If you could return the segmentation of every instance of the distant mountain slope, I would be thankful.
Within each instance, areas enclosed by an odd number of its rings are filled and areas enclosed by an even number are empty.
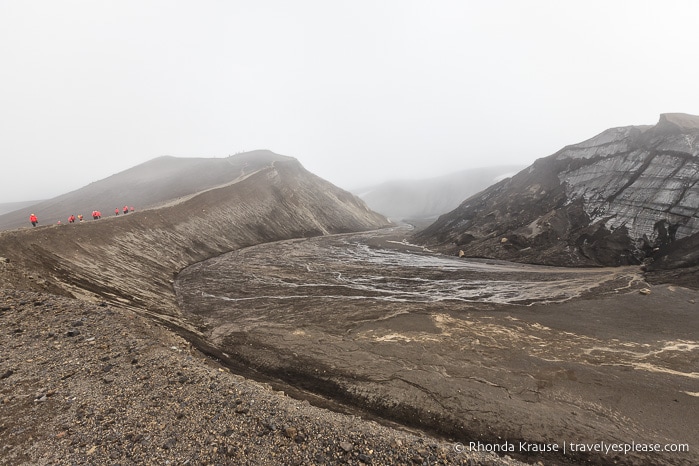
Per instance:
[[[38,200],[36,201],[12,202],[8,203],[0,203],[0,215],[1,215],[21,209],[25,208],[29,208],[30,206],[38,204],[38,203],[43,202]]]
[[[114,215],[115,208],[122,209],[125,205],[133,206],[138,210],[151,207],[230,182],[238,177],[256,170],[275,161],[283,161],[293,159],[269,151],[262,150],[240,154],[225,158],[179,158],[167,156],[159,157],[76,190],[31,206],[31,211],[17,211],[0,216],[0,230],[30,226],[27,219],[32,212],[38,216],[41,225],[56,224],[59,220],[64,224],[69,216],[83,214],[87,220],[93,210],[99,210],[104,217]]]
[[[584,142],[566,147],[551,156],[537,160],[532,166],[470,198],[417,235],[416,240],[455,253],[461,249],[468,255],[556,265],[611,265],[636,264],[662,254],[676,241],[696,235],[699,231],[699,117],[685,114],[662,114],[656,126],[633,126],[610,129]],[[675,252],[673,257],[681,257],[681,253]]]
[[[372,211],[357,197],[308,172],[294,159],[276,160],[229,183],[199,193],[167,206],[137,211],[131,214],[74,224],[54,225],[0,232],[0,265],[0,288],[23,288],[110,301],[114,300],[161,315],[177,315],[177,309],[172,284],[173,276],[186,266],[238,248],[270,241],[326,234],[374,229],[390,225],[384,217]]]
[[[444,176],[427,179],[411,180],[396,180],[360,190],[354,190],[355,194],[359,195],[371,209],[383,214],[394,220],[415,219],[435,219],[440,215],[456,208],[463,200],[497,182],[506,177],[513,176],[525,166],[511,165],[507,166],[487,167],[464,170]]]

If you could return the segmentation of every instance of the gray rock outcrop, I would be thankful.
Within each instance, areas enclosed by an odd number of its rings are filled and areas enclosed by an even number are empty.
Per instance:
[[[609,129],[586,141],[566,147],[551,156],[540,159],[517,175],[471,197],[418,235],[418,240],[435,245],[447,251],[463,249],[468,256],[480,256],[556,265],[619,265],[640,263],[660,254],[674,242],[699,233],[699,117],[690,114],[662,114],[656,126],[632,126]]]

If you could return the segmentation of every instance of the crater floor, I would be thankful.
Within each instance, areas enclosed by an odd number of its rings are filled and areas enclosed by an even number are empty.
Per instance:
[[[649,287],[636,267],[571,269],[456,258],[436,254],[403,240],[410,232],[403,227],[375,232],[285,241],[246,248],[190,267],[180,273],[175,284],[180,306],[188,320],[196,323],[209,343],[220,349],[231,365],[373,413],[396,422],[437,432],[459,442],[480,441],[490,446],[508,440],[562,446],[574,443],[630,444],[688,445],[689,452],[536,452],[514,451],[514,456],[569,462],[593,461],[599,464],[697,464],[699,457],[699,292],[665,285]],[[651,294],[638,293],[643,288],[651,288]]]

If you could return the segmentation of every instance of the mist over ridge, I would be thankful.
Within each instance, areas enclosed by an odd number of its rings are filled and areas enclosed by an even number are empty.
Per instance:
[[[356,194],[361,198],[374,210],[387,216],[395,221],[406,220],[434,220],[440,215],[450,211],[457,207],[463,200],[497,182],[514,175],[522,169],[524,165],[504,165],[502,166],[484,167],[460,170],[442,176],[418,179],[391,180],[380,184],[352,190]]]

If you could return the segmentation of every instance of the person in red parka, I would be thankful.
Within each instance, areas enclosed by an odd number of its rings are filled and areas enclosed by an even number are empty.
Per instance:
[[[124,206],[123,211],[124,214],[128,214],[129,212],[129,210],[128,206]]]
[[[117,208],[115,208],[115,215],[118,216],[119,214],[119,209]]]
[[[32,213],[29,219],[32,224],[33,228],[34,227],[38,224],[38,219],[36,215]]]

